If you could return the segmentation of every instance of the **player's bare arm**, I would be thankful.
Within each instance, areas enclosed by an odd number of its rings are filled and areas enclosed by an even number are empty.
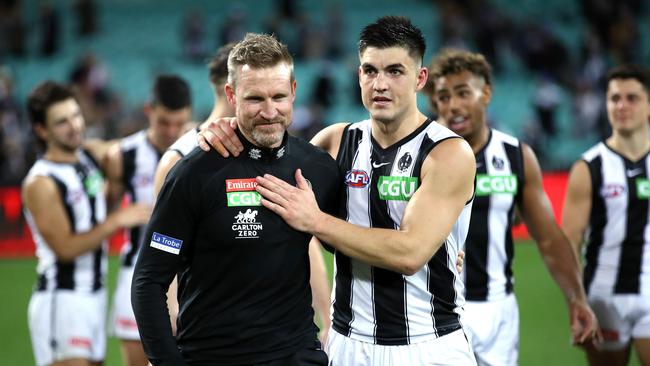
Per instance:
[[[119,143],[113,143],[107,150],[102,164],[106,175],[107,187],[107,202],[110,211],[120,206],[121,200],[125,191],[123,180],[123,155]]]
[[[591,210],[592,200],[592,188],[589,170],[587,164],[581,160],[575,163],[572,168],[569,175],[566,195],[564,204],[562,226],[571,243],[577,257],[580,258],[581,248],[584,241],[584,234],[587,228]]]
[[[130,227],[146,223],[150,212],[150,208],[139,205],[133,205],[109,215],[105,221],[95,226],[89,231],[82,233],[74,233],[55,182],[50,177],[36,176],[26,180],[23,187],[23,201],[27,209],[31,212],[40,233],[60,260],[72,260],[82,254],[100,247],[103,239],[109,236],[117,229],[123,227]]]
[[[561,289],[569,307],[571,326],[574,341],[581,344],[595,336],[598,329],[596,318],[588,304],[582,284],[580,265],[568,239],[556,223],[550,202],[543,189],[541,169],[534,154],[529,146],[523,145],[525,183],[523,190],[523,198],[521,210],[522,215],[532,236],[536,241],[544,262]]]
[[[343,133],[345,128],[350,123],[335,123],[323,129],[316,134],[310,141],[311,144],[320,148],[327,152],[336,160],[338,153]]]
[[[178,152],[169,150],[164,153],[161,158],[156,168],[154,177],[154,181],[153,190],[154,197],[156,199],[169,172],[182,157]]]
[[[320,320],[321,324],[321,331],[319,337],[322,344],[326,344],[328,334],[331,324],[331,320],[329,314],[330,304],[330,286],[327,271],[321,249],[320,243],[317,238],[312,238],[309,245],[310,269],[310,284],[312,292],[312,306]]]
[[[258,190],[264,198],[262,202],[264,206],[279,214],[288,224],[298,230],[308,232],[349,256],[375,266],[410,275],[418,271],[436,252],[449,234],[458,216],[468,200],[472,197],[475,171],[475,160],[471,149],[465,141],[458,139],[449,139],[439,144],[429,155],[422,165],[421,185],[408,204],[399,230],[360,227],[326,214],[319,210],[308,184],[302,176],[299,169],[296,173],[297,187],[293,187],[287,183],[269,175],[258,177]],[[432,214],[432,207],[436,208]]]

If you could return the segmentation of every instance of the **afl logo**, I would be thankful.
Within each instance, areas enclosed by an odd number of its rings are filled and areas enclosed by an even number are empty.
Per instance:
[[[350,187],[357,188],[362,188],[368,185],[370,180],[368,175],[365,171],[361,170],[351,170],[346,173],[345,180],[345,184]]]
[[[398,171],[403,172],[407,169],[408,169],[412,162],[412,156],[407,152],[399,159],[398,164]]]
[[[601,188],[601,196],[604,198],[614,198],[619,196],[624,193],[626,189],[623,185],[617,184],[608,184]]]

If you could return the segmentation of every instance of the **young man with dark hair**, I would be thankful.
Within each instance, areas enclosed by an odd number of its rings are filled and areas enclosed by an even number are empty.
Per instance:
[[[26,217],[36,244],[38,261],[38,280],[29,303],[28,319],[36,365],[101,365],[105,355],[105,340],[107,244],[105,239],[118,229],[143,224],[148,218],[149,210],[139,205],[121,209],[107,216],[102,174],[97,163],[107,149],[99,142],[83,144],[84,120],[77,102],[70,91],[61,85],[48,81],[37,86],[28,97],[27,108],[36,135],[45,147],[45,152],[33,165],[23,183],[22,194]]]
[[[151,101],[144,106],[149,122],[148,128],[122,139],[109,150],[105,163],[107,172],[109,199],[109,205],[115,207],[121,204],[122,198],[126,195],[129,201],[144,204],[152,207],[154,199],[154,175],[161,156],[181,135],[191,118],[191,96],[189,86],[186,81],[176,75],[161,75],[156,78],[152,91]],[[113,335],[120,339],[124,364],[128,366],[147,366],[147,361],[140,341],[140,337],[130,301],[130,292],[133,269],[142,237],[144,227],[133,227],[127,234],[127,238],[121,250],[121,267],[118,277],[111,318]]]
[[[347,222],[321,212],[306,181],[300,173],[296,173],[297,187],[268,174],[258,178],[258,190],[264,198],[261,204],[279,215],[294,228],[309,233],[335,249],[335,282],[332,329],[328,341],[328,353],[334,365],[419,364],[453,365],[474,365],[475,361],[461,325],[463,286],[455,267],[457,255],[465,240],[471,207],[475,166],[470,147],[459,136],[428,118],[417,109],[416,95],[426,84],[428,72],[421,62],[426,47],[421,33],[406,17],[382,17],[362,30],[359,45],[359,80],[364,105],[371,117],[362,122],[333,124],[316,135],[312,142],[337,159],[342,180],[338,182],[345,191],[339,203]],[[234,154],[239,148],[222,122],[204,135],[219,152],[225,146]]]
[[[325,153],[302,141],[288,135],[286,131],[291,122],[296,86],[293,75],[293,61],[286,47],[271,36],[249,34],[232,49],[228,63],[228,82],[225,89],[228,102],[236,108],[240,137],[245,143],[244,154],[237,159],[225,159],[218,155],[195,149],[172,169],[161,190],[137,262],[133,281],[132,300],[145,351],[152,364],[233,365],[250,364],[273,365],[327,365],[327,356],[321,349],[311,307],[310,278],[308,247],[310,236],[292,229],[278,217],[261,206],[259,194],[255,190],[255,176],[266,171],[290,180],[295,169],[302,169],[311,182],[320,204],[332,213],[338,197],[337,164]],[[164,300],[166,289],[178,273],[179,312],[177,338],[173,337]]]
[[[487,123],[487,108],[492,96],[491,67],[481,54],[449,49],[442,52],[431,62],[428,86],[431,104],[439,116],[438,121],[465,139],[470,145],[475,155],[477,170],[475,196],[465,248],[467,255],[464,270],[465,296],[466,300],[464,320],[478,365],[518,365],[519,327],[518,307],[514,293],[512,263],[514,256],[514,244],[511,232],[516,207],[518,209],[539,249],[546,265],[563,292],[568,305],[573,341],[581,344],[597,330],[597,323],[587,303],[580,278],[580,269],[567,238],[556,223],[550,203],[543,189],[541,170],[532,149],[514,137],[489,127]]]
[[[624,65],[611,70],[608,75],[606,102],[608,117],[613,134],[584,153],[571,169],[564,210],[563,227],[578,254],[582,254],[582,243],[586,243],[584,254],[584,285],[591,305],[602,328],[604,341],[600,344],[586,346],[587,357],[591,365],[621,366],[628,364],[633,344],[642,365],[650,365],[650,226],[649,217],[650,203],[650,137],[650,74],[646,68],[630,65]]]

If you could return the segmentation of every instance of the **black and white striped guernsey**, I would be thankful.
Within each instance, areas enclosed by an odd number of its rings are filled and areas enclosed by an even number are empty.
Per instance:
[[[587,163],[591,178],[592,188],[592,206],[586,238],[584,280],[584,285],[587,293],[612,294],[639,294],[650,296],[650,227],[648,219],[650,192],[650,159],[648,154],[637,162],[632,162],[601,142],[583,154],[582,159]]]
[[[516,138],[490,128],[488,140],[485,146],[475,154],[477,171],[475,196],[465,250],[464,276],[466,291],[465,297],[467,301],[490,301],[503,299],[513,291],[513,281],[512,262],[514,253],[512,233],[515,206],[521,199],[524,182],[523,154],[520,142]]]
[[[468,202],[445,242],[428,263],[412,276],[406,276],[392,271],[371,266],[350,258],[339,252],[335,252],[335,275],[333,313],[333,327],[337,332],[355,339],[382,345],[406,345],[436,338],[460,329],[459,317],[463,303],[463,285],[455,268],[457,253],[466,236],[471,206]],[[423,162],[433,148],[442,140],[459,137],[446,128],[429,120],[408,136],[384,150],[372,139],[370,119],[347,126],[343,134],[337,160],[346,184],[342,205],[347,221],[365,227],[399,229],[406,205],[421,182],[421,170]],[[435,208],[431,208],[431,220],[435,223]]]
[[[198,142],[197,137],[199,130],[198,126],[195,128],[193,128],[184,133],[180,138],[169,147],[168,151],[174,151],[178,153],[182,157],[188,155],[192,150],[198,146]]]
[[[147,137],[147,130],[142,130],[124,138],[120,143],[120,148],[122,152],[123,162],[123,173],[122,182],[124,186],[126,195],[131,203],[137,203],[153,205],[154,199],[153,185],[156,168],[161,157],[161,155],[149,141]],[[132,266],[135,261],[144,230],[144,226],[136,226],[127,231],[127,240],[121,251],[122,265],[128,267]]]
[[[87,152],[82,151],[78,153],[79,162],[75,163],[58,163],[39,158],[28,172],[26,179],[37,176],[49,177],[55,182],[73,233],[83,233],[89,231],[96,225],[104,221],[106,217],[106,205],[104,191],[104,180],[96,162]],[[104,288],[107,266],[107,245],[106,240],[98,249],[84,253],[73,260],[64,262],[58,259],[53,251],[41,235],[29,210],[25,209],[25,215],[33,237],[36,247],[38,282],[35,291],[49,291],[61,289],[90,293]]]

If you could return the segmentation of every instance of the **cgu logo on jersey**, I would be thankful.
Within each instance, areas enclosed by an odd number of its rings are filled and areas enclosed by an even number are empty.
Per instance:
[[[254,189],[258,186],[255,178],[246,178],[242,179],[226,179],[226,187],[227,205],[228,207],[249,206],[261,206],[261,195]]]
[[[85,190],[89,197],[93,197],[97,196],[103,188],[104,181],[101,173],[97,170],[93,170],[84,178],[83,182]]]
[[[487,196],[493,194],[507,194],[516,195],[518,191],[518,181],[516,175],[499,175],[477,174],[476,181],[476,196]]]
[[[363,170],[355,170],[347,171],[345,178],[345,184],[350,187],[357,188],[362,188],[367,186],[370,181],[368,174]]]
[[[379,194],[380,200],[408,201],[418,188],[418,177],[400,176],[380,176],[377,186]]]
[[[258,214],[258,210],[253,210],[249,208],[245,212],[239,211],[237,215],[234,216],[235,221],[232,225],[231,230],[236,233],[235,239],[254,239],[259,238],[259,232],[263,230],[263,226],[262,223],[257,221],[256,218]]]
[[[636,180],[636,186],[637,198],[646,200],[650,199],[650,180],[649,180],[645,178],[639,178],[637,179]]]

